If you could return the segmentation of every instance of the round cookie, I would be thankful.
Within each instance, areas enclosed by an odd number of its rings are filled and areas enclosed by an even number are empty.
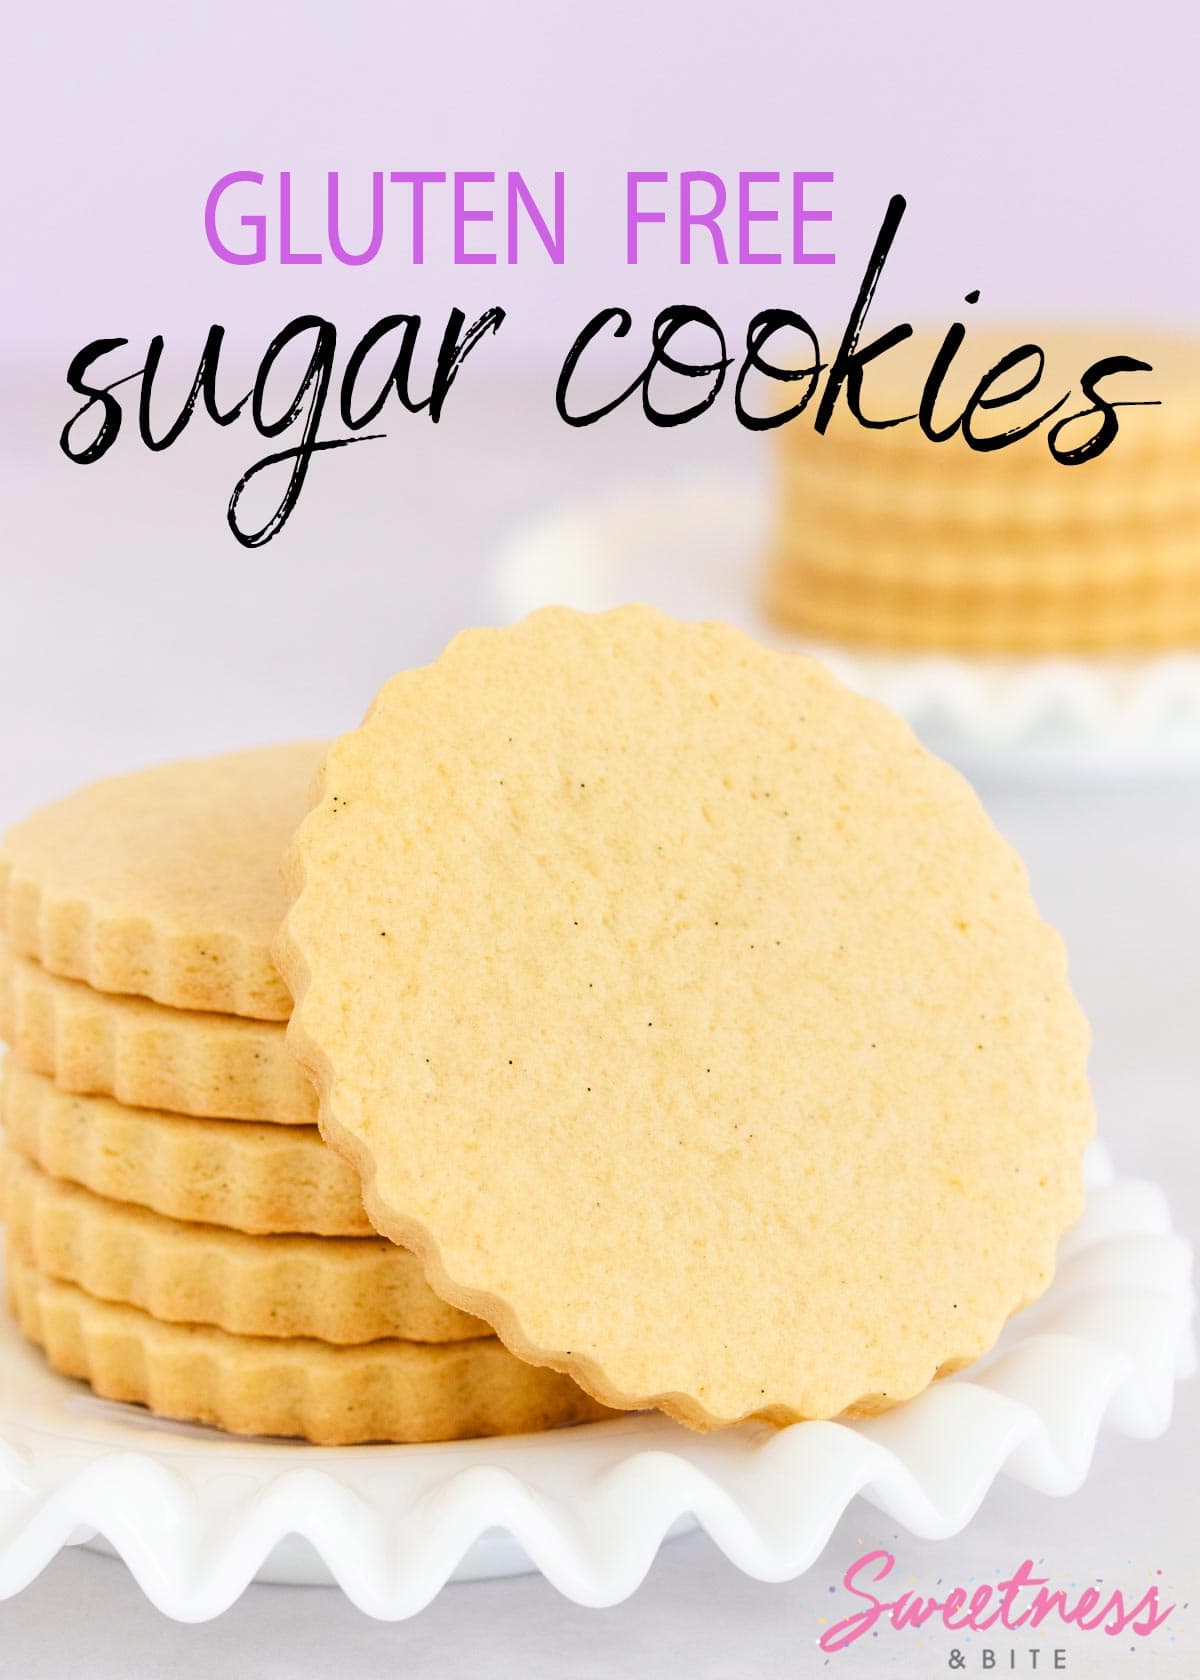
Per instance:
[[[1086,612],[1063,591],[1058,596],[1015,589],[1008,593],[893,586],[879,579],[841,578],[811,567],[773,594],[770,607],[776,620],[816,640],[889,649],[946,650],[995,655],[1106,654],[1116,648],[1135,653],[1169,648],[1190,636],[1200,641],[1200,597],[1191,585],[1163,580],[1088,594]]]
[[[271,958],[271,946],[283,908],[278,878],[279,855],[306,808],[309,788],[324,752],[322,744],[298,743],[174,763],[94,783],[35,812],[8,831],[0,848],[0,923],[14,952],[37,959],[49,972],[84,981],[102,991],[137,994],[176,1008],[224,1012],[266,1020],[286,1020],[292,1002]]]
[[[354,1347],[334,1347],[313,1340],[239,1337],[211,1327],[163,1324],[136,1308],[93,1299],[76,1286],[43,1276],[10,1248],[5,1263],[10,1296],[21,1328],[62,1374],[83,1379],[103,1398],[141,1403],[162,1416],[208,1424],[241,1434],[296,1436],[327,1446],[379,1441],[425,1442],[534,1431],[603,1417],[606,1411],[565,1377],[519,1363],[494,1336],[440,1346],[388,1339]]]
[[[1169,461],[1156,467],[1143,461],[1122,479],[1089,484],[1085,501],[1072,485],[1072,473],[1051,462],[1049,471],[1021,484],[1018,496],[1009,480],[991,478],[984,466],[977,482],[947,483],[944,454],[931,445],[924,475],[916,458],[901,465],[882,451],[877,462],[868,449],[862,459],[832,455],[818,441],[813,447],[784,452],[776,475],[780,511],[799,524],[806,513],[832,533],[839,528],[860,538],[869,551],[881,533],[894,529],[903,539],[955,538],[960,542],[985,540],[1002,532],[1023,543],[1060,544],[1067,533],[1078,531],[1081,511],[1101,536],[1125,529],[1159,531],[1200,514],[1200,482],[1171,470]]]
[[[1062,941],[1035,912],[1024,871],[961,777],[927,753],[898,718],[847,691],[813,660],[767,651],[724,625],[686,625],[637,606],[594,617],[550,608],[509,629],[467,631],[432,665],[389,681],[360,729],[330,749],[318,799],[284,860],[291,895],[277,956],[296,1002],[288,1041],[318,1081],[322,1133],[358,1165],[371,1222],[422,1257],[434,1292],[487,1320],[519,1356],[567,1372],[612,1406],[655,1405],[700,1428],[757,1416],[779,1423],[889,1406],[990,1347],[1006,1318],[1048,1284],[1058,1238],[1082,1208],[1082,1154],[1094,1122],[1085,1071],[1088,1029],[1068,986]]]
[[[126,1104],[212,1118],[266,1121],[283,1125],[313,1125],[316,1118],[316,1099],[311,1083],[287,1049],[283,1024],[172,1008],[135,997],[106,994],[81,983],[50,974],[30,959],[15,957],[0,938],[0,1034],[22,1066],[49,1076],[65,1090],[111,1096]]]
[[[359,1180],[349,1165],[323,1143],[316,1127],[198,1118],[152,1109],[127,1107],[110,1098],[67,1092],[8,1056],[0,1078],[0,1111],[7,1145],[53,1177],[72,1181],[110,1200],[140,1205],[175,1219],[217,1225],[254,1235],[300,1233],[320,1236],[357,1237],[376,1235],[363,1209]]]
[[[17,1154],[7,1153],[2,1160],[4,1227],[11,1246],[43,1274],[76,1284],[93,1297],[137,1306],[160,1321],[214,1325],[236,1335],[311,1338],[334,1344],[357,1344],[388,1338],[434,1343],[468,1340],[488,1334],[487,1326],[439,1300],[428,1287],[415,1256],[381,1238],[336,1238],[300,1235],[253,1236],[215,1226],[177,1221],[140,1207],[103,1198],[75,1184],[54,1179]]]

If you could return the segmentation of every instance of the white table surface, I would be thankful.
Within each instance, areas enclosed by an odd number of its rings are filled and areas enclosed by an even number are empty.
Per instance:
[[[457,626],[490,616],[485,564],[502,532],[549,500],[674,471],[760,467],[759,445],[719,418],[661,435],[619,417],[582,436],[554,420],[547,385],[483,392],[435,428],[400,418],[387,442],[319,458],[289,532],[257,554],[235,547],[221,512],[234,477],[263,450],[244,435],[199,435],[152,461],[125,437],[108,462],[87,471],[66,465],[52,444],[64,413],[55,378],[34,373],[6,405],[0,448],[10,479],[3,508],[0,823],[84,778],[160,758],[293,735],[331,733],[354,723],[380,681],[401,665],[431,656]],[[965,1534],[940,1545],[912,1540],[861,1503],[851,1508],[818,1567],[788,1586],[746,1581],[699,1535],[670,1544],[633,1600],[603,1613],[573,1608],[537,1577],[454,1587],[411,1623],[374,1625],[332,1590],[254,1587],[228,1615],[201,1627],[174,1626],[148,1607],[118,1564],[86,1553],[65,1554],[22,1596],[0,1606],[0,1677],[84,1680],[300,1675],[466,1677],[754,1677],[825,1672],[815,1641],[843,1571],[860,1549],[893,1548],[901,1585],[995,1579],[1029,1555],[1062,1585],[1099,1579],[1137,1595],[1154,1579],[1181,1609],[1151,1640],[1041,1634],[995,1641],[1003,1673],[1030,1672],[1028,1647],[1037,1646],[1041,1674],[1059,1645],[1073,1674],[1126,1674],[1136,1662],[1180,1678],[1200,1672],[1199,1382],[1189,1385],[1169,1436],[1149,1445],[1103,1436],[1091,1480],[1076,1497],[1055,1502],[1001,1481]],[[1076,984],[1095,1028],[1093,1071],[1102,1128],[1119,1165],[1165,1184],[1179,1222],[1194,1238],[1200,1221],[1200,778],[1079,784],[980,784],[992,815],[1027,858],[1039,902],[1068,938]],[[884,1632],[828,1662],[845,1677],[943,1673],[956,1643],[978,1668],[978,1651],[945,1634]]]

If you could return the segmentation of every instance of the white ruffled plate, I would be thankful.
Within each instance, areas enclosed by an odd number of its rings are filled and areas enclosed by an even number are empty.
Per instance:
[[[664,1537],[697,1520],[736,1566],[760,1580],[792,1579],[815,1562],[849,1502],[859,1494],[917,1535],[938,1538],[963,1529],[1000,1471],[1048,1494],[1070,1494],[1086,1478],[1101,1423],[1139,1438],[1160,1434],[1169,1422],[1176,1380],[1193,1367],[1191,1251],[1172,1230],[1164,1196],[1151,1184],[1114,1179],[1107,1157],[1096,1147],[1090,1157],[1084,1218],[1062,1243],[1056,1280],[1045,1296],[1011,1322],[996,1349],[972,1368],[877,1419],[696,1435],[652,1414],[533,1436],[440,1445],[321,1449],[297,1443],[240,1439],[155,1419],[139,1408],[104,1402],[49,1369],[8,1320],[0,1321],[0,1598],[18,1592],[68,1543],[100,1543],[119,1553],[156,1607],[177,1620],[206,1620],[230,1606],[252,1580],[336,1581],[363,1612],[382,1619],[406,1618],[425,1606],[450,1578],[502,1574],[535,1566],[568,1598],[595,1607],[621,1601],[639,1585]]]
[[[493,582],[497,610],[505,622],[547,603],[599,610],[633,600],[644,600],[684,618],[716,618],[740,626],[763,641],[816,654],[849,686],[899,711],[933,750],[966,768],[1061,774],[1200,768],[1200,653],[1114,657],[957,656],[863,650],[806,640],[773,627],[762,615],[757,595],[766,542],[767,497],[745,486],[706,480],[613,496],[553,513],[516,532],[497,558]]]

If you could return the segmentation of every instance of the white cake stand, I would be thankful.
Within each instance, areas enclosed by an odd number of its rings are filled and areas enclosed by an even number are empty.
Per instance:
[[[1185,653],[1120,657],[956,656],[862,650],[802,639],[773,627],[761,614],[759,589],[767,538],[767,498],[750,487],[708,479],[625,493],[556,511],[515,532],[497,557],[492,581],[496,609],[505,623],[547,603],[596,610],[642,600],[686,619],[715,618],[742,627],[764,642],[816,654],[851,688],[881,701],[906,718],[930,748],[966,769],[1062,775],[1200,768],[1200,654]]]
[[[565,1595],[583,1605],[610,1605],[627,1597],[642,1580],[664,1538],[698,1521],[735,1565],[758,1580],[789,1580],[811,1567],[850,1501],[859,1494],[920,1537],[945,1537],[962,1530],[1001,1471],[1045,1493],[1069,1494],[1086,1478],[1101,1424],[1135,1437],[1157,1436],[1170,1420],[1176,1379],[1193,1367],[1191,1251],[1172,1230],[1164,1197],[1153,1185],[1118,1179],[1098,1147],[1090,1156],[1085,1216],[1061,1244],[1058,1272],[1046,1296],[1012,1320],[996,1349],[973,1367],[876,1419],[694,1434],[657,1415],[641,1415],[533,1436],[440,1445],[325,1449],[281,1441],[247,1440],[155,1419],[139,1407],[104,1402],[50,1370],[7,1318],[0,1321],[0,1598],[20,1591],[68,1544],[94,1544],[118,1553],[158,1609],[185,1622],[216,1616],[253,1581],[336,1582],[363,1611],[382,1620],[408,1617],[424,1607],[449,1580],[539,1570]]]

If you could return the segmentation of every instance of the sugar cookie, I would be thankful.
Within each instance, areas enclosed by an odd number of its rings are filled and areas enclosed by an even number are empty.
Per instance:
[[[380,1441],[419,1442],[527,1432],[606,1416],[602,1408],[562,1375],[521,1364],[493,1337],[440,1345],[391,1340],[340,1348],[310,1340],[239,1337],[214,1328],[160,1323],[137,1308],[95,1300],[76,1286],[43,1276],[10,1249],[5,1262],[10,1298],[24,1333],[42,1347],[55,1370],[87,1381],[101,1397],[142,1403],[163,1416],[209,1424],[236,1433],[303,1437],[326,1446]]]
[[[814,661],[769,651],[723,625],[686,625],[636,606],[597,616],[550,608],[509,629],[467,631],[432,665],[389,681],[360,729],[332,746],[315,805],[286,856],[290,904],[276,956],[297,1003],[288,1041],[319,1083],[323,1134],[361,1169],[367,1209],[379,1230],[420,1254],[436,1293],[488,1321],[519,1356],[569,1373],[609,1405],[655,1405],[700,1428],[758,1416],[778,1423],[891,1405],[990,1347],[1006,1318],[1047,1286],[1059,1237],[1082,1208],[1082,1153],[1092,1128],[1085,1021],[1068,987],[1062,941],[1036,914],[1023,868],[960,777],[923,750],[901,720],[845,689]]]
[[[137,994],[174,1007],[285,1021],[291,1001],[271,959],[271,946],[283,908],[278,879],[278,855],[307,807],[309,786],[325,749],[319,744],[299,743],[169,764],[97,782],[37,811],[8,831],[0,848],[0,923],[15,954],[34,957],[48,970],[105,991]]]
[[[253,1236],[216,1226],[178,1221],[137,1206],[106,1199],[73,1183],[53,1179],[20,1155],[6,1155],[3,1202],[5,1233],[17,1252],[47,1275],[77,1284],[93,1297],[137,1306],[161,1321],[209,1324],[238,1335],[311,1338],[335,1344],[353,1344],[388,1338],[437,1343],[477,1338],[489,1333],[485,1325],[439,1300],[428,1287],[415,1256],[381,1238],[336,1238],[301,1235]]]
[[[310,1081],[288,1052],[283,1024],[170,1008],[136,997],[110,995],[46,972],[32,960],[14,956],[0,938],[0,1033],[22,1065],[49,1076],[65,1090],[113,1096],[122,1103],[214,1118],[260,1120],[289,1125],[312,1125],[316,1117],[316,1100]]]
[[[53,1177],[69,1180],[111,1200],[136,1204],[180,1220],[219,1225],[251,1234],[301,1233],[324,1236],[357,1237],[375,1235],[363,1209],[358,1178],[346,1162],[323,1143],[315,1126],[278,1126],[261,1122],[213,1120],[125,1106],[110,1098],[63,1091],[49,1079],[24,1068],[11,1055],[4,1060],[0,1088],[0,1112],[7,1144]]]

